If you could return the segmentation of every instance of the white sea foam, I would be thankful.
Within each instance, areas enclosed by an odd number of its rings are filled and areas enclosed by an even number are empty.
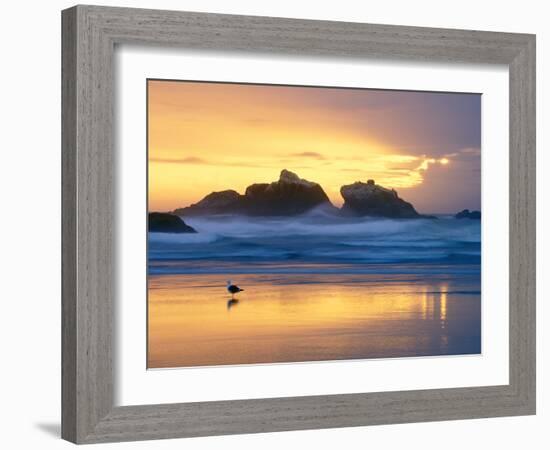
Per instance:
[[[424,219],[343,218],[328,214],[315,213],[291,218],[279,218],[228,216],[192,217],[184,220],[198,231],[192,234],[173,234],[151,233],[149,237],[149,265],[170,265],[170,270],[191,270],[189,263],[208,262],[242,264],[263,264],[284,262],[326,264],[398,264],[402,263],[479,264],[481,248],[481,229],[479,221],[466,219],[460,220],[452,218]]]

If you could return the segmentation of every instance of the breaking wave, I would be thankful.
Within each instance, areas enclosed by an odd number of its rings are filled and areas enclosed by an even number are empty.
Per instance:
[[[198,234],[182,234],[148,233],[149,273],[187,273],[197,271],[201,267],[208,271],[230,264],[237,264],[249,270],[261,270],[262,266],[278,267],[317,265],[339,265],[351,268],[356,265],[389,264],[481,264],[481,228],[480,221],[441,216],[437,219],[418,219],[344,218],[318,211],[303,216],[288,218],[264,218],[237,216],[185,217],[185,222],[197,230]]]

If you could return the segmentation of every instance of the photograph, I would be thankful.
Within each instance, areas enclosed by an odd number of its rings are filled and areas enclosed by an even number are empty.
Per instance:
[[[155,368],[481,354],[481,94],[204,82],[149,79],[147,83],[148,217],[147,368]]]

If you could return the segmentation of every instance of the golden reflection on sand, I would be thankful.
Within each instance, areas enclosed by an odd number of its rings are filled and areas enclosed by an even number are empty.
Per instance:
[[[309,361],[472,353],[480,353],[480,296],[478,292],[453,292],[453,286],[437,281],[427,283],[410,275],[269,275],[242,275],[232,281],[246,289],[233,300],[225,290],[225,278],[218,275],[166,275],[150,277],[148,295],[148,368],[214,365]]]

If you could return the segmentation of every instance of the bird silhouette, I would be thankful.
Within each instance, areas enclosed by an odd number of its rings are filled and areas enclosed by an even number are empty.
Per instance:
[[[243,289],[242,289],[237,286],[232,284],[231,281],[232,280],[227,280],[227,290],[231,295],[233,300],[235,294],[236,294],[245,290]]]

